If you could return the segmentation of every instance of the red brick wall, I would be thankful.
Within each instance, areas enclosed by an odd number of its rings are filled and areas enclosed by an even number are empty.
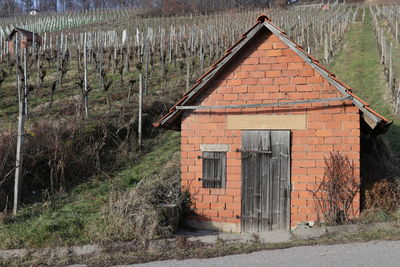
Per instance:
[[[305,114],[307,118],[306,130],[292,130],[291,155],[291,180],[292,184],[291,203],[291,227],[302,221],[316,221],[318,216],[313,199],[308,190],[314,189],[315,183],[322,179],[324,172],[324,158],[332,151],[338,151],[348,156],[355,164],[359,176],[360,134],[360,118],[358,109],[348,102],[342,102],[266,108],[188,111],[182,116],[182,186],[189,186],[194,199],[194,206],[198,220],[207,220],[230,223],[241,223],[235,217],[241,213],[241,153],[235,152],[237,148],[241,148],[241,130],[226,130],[226,116],[245,114]],[[321,98],[339,97],[340,93],[326,81],[309,65],[275,36],[270,34],[265,30],[257,37],[213,83],[195,104],[204,105],[218,105],[281,102]],[[201,153],[199,144],[230,144],[230,150],[227,154],[227,178],[226,189],[203,189],[199,180],[202,175],[202,160],[197,158]],[[359,196],[357,196],[354,207],[357,214],[359,206]]]

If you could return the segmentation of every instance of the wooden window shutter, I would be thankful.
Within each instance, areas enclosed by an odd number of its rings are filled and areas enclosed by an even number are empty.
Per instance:
[[[203,152],[202,157],[203,161],[202,168],[202,182],[203,188],[225,188],[226,184],[226,152]]]

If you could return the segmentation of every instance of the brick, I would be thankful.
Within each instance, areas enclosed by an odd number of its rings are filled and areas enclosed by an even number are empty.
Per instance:
[[[250,78],[248,79],[241,80],[242,84],[245,85],[249,86],[252,85],[256,85],[258,84],[258,80],[257,78],[253,78],[253,79]]]
[[[288,65],[288,69],[291,70],[296,69],[300,70],[304,68],[304,63],[289,63]]]
[[[207,144],[213,144],[217,143],[218,140],[217,137],[203,137],[203,142]]]
[[[263,92],[264,90],[263,86],[248,86],[247,88],[248,92]],[[247,99],[249,98],[245,96],[247,95],[244,95],[245,99]]]
[[[228,158],[227,161],[227,165],[230,166],[239,166],[239,167],[241,166],[241,162],[243,162],[239,159],[232,159]]]
[[[280,85],[284,84],[283,85],[289,84],[290,81],[289,78],[284,77],[282,78],[274,78],[273,80],[274,84]]]
[[[265,43],[261,44],[258,48],[260,50],[269,50],[273,48],[273,44],[269,43]]]
[[[234,216],[234,212],[231,210],[218,210],[218,216],[223,217],[233,218]]]
[[[268,71],[272,69],[272,65],[270,64],[264,64],[265,62],[260,62],[261,64],[257,66],[257,70],[262,71]],[[271,62],[266,62],[268,63],[269,63]],[[259,60],[262,61],[264,60]]]
[[[277,57],[282,55],[282,53],[281,49],[272,49],[274,50],[270,50],[266,51],[266,56],[271,57]]]
[[[254,99],[258,100],[269,99],[269,95],[271,94],[268,93],[258,93],[254,95]]]
[[[287,56],[297,56],[296,52],[295,52],[291,49],[282,49],[281,52],[282,50],[282,55]]]
[[[303,84],[299,84],[297,85],[296,86],[296,91],[303,92],[308,92],[313,91],[313,89],[311,85],[307,84],[301,85]]]
[[[287,92],[295,92],[296,90],[295,85],[279,85],[279,91],[282,92],[286,93]]]
[[[258,80],[258,85],[270,85],[274,84],[274,79],[272,78],[261,78],[259,79]]]
[[[265,77],[269,78],[280,77],[282,76],[282,71],[276,70],[278,71],[266,71],[265,73]]]
[[[307,191],[298,191],[299,200],[300,199],[308,199],[312,200],[313,198],[311,193]]]
[[[300,70],[298,73],[299,77],[300,76],[310,77],[315,75],[315,71],[311,69],[312,70]]]
[[[267,51],[258,50],[254,51],[253,53],[251,53],[250,57],[255,58],[261,58],[266,56],[266,52]]]
[[[267,40],[269,43],[278,43],[282,41],[277,37],[277,36],[272,34],[272,35],[269,36]]]
[[[258,65],[259,63],[259,58],[248,58],[242,62],[244,63],[242,64],[247,65]]]
[[[309,188],[308,183],[294,183],[293,186],[293,190],[300,191],[307,191]]]
[[[318,129],[320,130],[316,130],[316,136],[332,136],[333,132],[332,130],[326,130]]]
[[[226,209],[228,210],[235,211],[239,211],[240,213],[241,209],[241,203],[227,203],[226,205]]]
[[[293,144],[292,147],[292,151],[295,152],[314,152],[315,150],[315,145],[311,145],[307,144],[303,145],[304,144]]]
[[[224,195],[222,196],[218,196],[218,202],[225,203],[233,203],[233,198],[234,200],[233,196],[228,196]]]
[[[295,63],[304,63],[304,59],[303,59],[297,55],[296,55],[292,57],[292,62]],[[308,65],[309,64],[304,65],[307,67]]]
[[[291,200],[291,206],[306,206],[307,204],[307,200],[303,199],[299,199],[293,198]]]
[[[226,94],[223,96],[223,100],[236,100],[238,99],[238,95],[236,94]]]
[[[285,44],[281,42],[276,42],[278,43],[273,43],[272,45],[273,49],[279,49],[281,48],[288,49],[288,46]]]
[[[222,94],[231,93],[232,91],[232,87],[218,87],[216,94]],[[221,100],[219,99],[214,99],[217,100]],[[232,81],[234,81],[233,79]]]
[[[303,222],[307,221],[307,216],[303,214],[292,214],[291,217],[291,221],[293,225],[295,225],[299,222]]]
[[[278,57],[275,59],[276,63],[288,63],[292,62],[292,58],[289,56],[282,56]]]
[[[320,98],[320,93],[318,92],[304,92],[303,94],[303,98],[306,99],[315,99]]]
[[[264,88],[265,91],[268,92],[279,92],[280,90],[280,86],[276,85],[265,85]]]
[[[298,207],[298,213],[301,214],[310,214],[310,215],[315,213],[315,208],[313,207]]]
[[[203,210],[199,212],[202,215],[208,217],[217,217],[218,215],[218,211],[214,210]]]
[[[228,175],[228,180],[237,181],[241,181],[241,174],[239,173],[231,173],[229,174]]]
[[[318,75],[318,76],[307,77],[307,83],[322,83],[324,82],[324,78],[323,77]]]
[[[275,63],[277,57],[270,57],[264,56],[266,57],[261,57],[260,59],[260,63],[261,65],[258,65],[258,67],[262,65],[265,64],[271,65],[272,63],[272,65],[276,63],[276,61]],[[260,68],[259,70],[261,70]]]
[[[227,182],[227,188],[234,189],[241,189],[241,181],[234,181],[230,180],[228,181]]]
[[[240,79],[235,79],[231,80],[228,80],[227,83],[228,86],[238,86],[242,85],[242,80]]]
[[[323,160],[325,157],[325,153],[321,152],[308,152],[306,158],[307,159]]]
[[[324,168],[308,168],[308,175],[324,175]]]
[[[303,99],[303,94],[299,92],[288,92],[287,95],[288,99],[295,100],[299,100]]]
[[[203,202],[205,202],[216,203],[218,199],[219,198],[215,195],[203,195]]]
[[[292,175],[307,175],[307,168],[293,168],[292,173]]]
[[[298,161],[294,161],[292,164],[293,168],[294,167],[311,168],[316,166],[316,164],[314,160],[296,160]]]
[[[319,152],[329,152],[333,151],[334,147],[334,146],[329,144],[327,145],[317,145],[317,147],[316,151]]]
[[[316,120],[322,122],[328,122],[332,121],[332,115],[330,114],[317,114],[317,116]]]
[[[325,144],[340,144],[342,142],[342,138],[340,137],[326,137],[324,141]]]
[[[195,204],[195,208],[198,209],[210,209],[211,203],[201,202],[197,201]]]
[[[290,78],[290,84],[306,84],[306,78],[304,77],[292,77],[294,78]]]
[[[224,206],[226,206],[225,203],[219,202],[214,202],[216,203],[211,203],[211,209],[214,210],[225,210],[226,207]]]
[[[241,190],[239,189],[228,189],[230,188],[226,189],[226,195],[229,196],[236,196],[241,194]]]
[[[234,74],[234,79],[238,79],[249,78],[250,76],[250,72],[238,72]]]
[[[263,71],[254,71],[256,72],[251,72],[250,75],[250,77],[257,78],[264,78],[265,76],[265,72]]]
[[[359,128],[358,123],[354,121],[343,121],[342,123],[342,127],[345,129]]]
[[[276,64],[272,64],[271,66],[272,68],[270,69],[275,70],[284,70],[288,69],[288,63],[278,63]]]
[[[241,65],[240,68],[241,71],[249,71],[247,72],[255,71],[259,68],[258,67],[257,65]]]

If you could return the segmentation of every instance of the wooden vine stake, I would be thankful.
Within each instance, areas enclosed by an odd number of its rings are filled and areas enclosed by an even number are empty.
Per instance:
[[[25,47],[23,52],[24,60],[24,86],[25,87],[21,88],[20,72],[20,61],[18,53],[19,44],[18,39],[18,33],[16,39],[15,52],[16,50],[16,64],[17,88],[19,104],[18,128],[17,143],[16,162],[15,173],[14,196],[13,209],[13,213],[15,216],[19,208],[20,194],[20,188],[22,177],[22,168],[24,144],[24,139],[25,133],[24,128],[26,117],[26,113],[27,89],[28,89],[27,82],[27,52]]]
[[[139,102],[138,121],[138,147],[140,150],[142,143],[142,119],[143,101],[143,80],[142,73],[140,73],[139,78]]]
[[[85,116],[87,119],[89,115],[88,112],[88,92],[87,75],[87,55],[86,34],[85,32],[84,41],[84,104],[85,112]]]

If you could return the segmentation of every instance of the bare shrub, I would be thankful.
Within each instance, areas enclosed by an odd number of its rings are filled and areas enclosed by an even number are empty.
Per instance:
[[[343,155],[338,152],[331,152],[329,158],[325,158],[325,171],[323,179],[320,183],[316,185],[315,190],[308,190],[313,196],[315,203],[322,213],[325,223],[330,224],[336,224],[349,221],[350,217],[356,212],[353,209],[353,201],[359,190],[360,186],[357,178],[355,174],[355,167],[353,162],[345,155]]]
[[[388,212],[392,212],[398,209],[399,205],[399,195],[395,183],[391,181],[387,180],[382,180],[369,185],[365,191],[365,209],[379,209]]]
[[[162,172],[157,175],[148,177],[141,180],[137,186],[128,192],[113,192],[110,197],[110,205],[102,211],[104,220],[107,225],[107,229],[103,236],[106,240],[121,239],[136,239],[145,240],[160,237],[168,237],[173,231],[173,227],[168,223],[168,219],[159,204],[175,204],[181,216],[185,215],[191,204],[190,197],[187,190],[182,190],[180,182],[180,162],[178,154],[175,154],[172,160],[166,164]]]
[[[99,162],[102,155],[106,136],[101,125],[91,125],[82,121],[70,120],[57,123],[53,121],[44,121],[38,122],[26,128],[26,141],[24,149],[23,177],[21,187],[22,192],[21,196],[22,203],[31,203],[37,201],[42,201],[42,192],[47,191],[53,194],[66,191],[75,185],[80,183],[97,172],[99,168]],[[15,150],[16,132],[11,130],[0,133],[0,195],[1,199],[8,199],[12,200],[13,176],[15,168]],[[0,203],[0,210],[7,209],[6,200]]]

